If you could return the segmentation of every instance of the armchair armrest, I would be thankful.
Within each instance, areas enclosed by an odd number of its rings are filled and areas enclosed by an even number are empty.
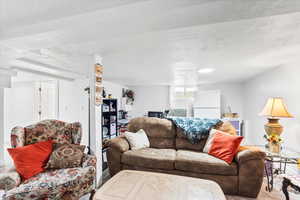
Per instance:
[[[0,189],[5,191],[10,190],[18,186],[21,182],[21,178],[17,171],[14,169],[10,169],[8,170],[0,171]]]
[[[90,166],[92,166],[96,168],[96,164],[97,160],[96,156],[92,155],[85,154],[83,158],[82,167],[84,168]]]
[[[114,138],[109,141],[109,148],[112,148],[120,152],[121,153],[123,153],[129,150],[130,147],[129,144],[124,136],[122,136]]]

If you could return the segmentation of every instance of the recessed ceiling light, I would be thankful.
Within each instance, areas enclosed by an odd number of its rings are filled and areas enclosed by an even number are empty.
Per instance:
[[[198,73],[205,74],[211,73],[215,71],[215,69],[213,68],[202,68],[198,70]]]

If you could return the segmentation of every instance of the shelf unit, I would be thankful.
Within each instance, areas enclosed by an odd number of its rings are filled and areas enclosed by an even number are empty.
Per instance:
[[[118,136],[118,103],[117,99],[103,99],[102,110],[102,144],[103,144],[105,139],[111,139]],[[107,163],[106,154],[107,148],[103,148],[102,151],[102,167],[104,171],[107,167]]]

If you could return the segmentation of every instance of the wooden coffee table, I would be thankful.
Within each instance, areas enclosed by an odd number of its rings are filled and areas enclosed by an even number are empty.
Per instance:
[[[225,196],[218,184],[212,181],[195,178],[180,176],[159,173],[125,170],[117,174],[108,181],[98,190],[94,196],[93,200],[226,200]]]

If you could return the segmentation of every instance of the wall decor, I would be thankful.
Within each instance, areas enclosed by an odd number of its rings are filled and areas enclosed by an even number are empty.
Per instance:
[[[126,98],[126,104],[129,105],[133,105],[134,99],[134,95],[135,95],[133,91],[134,90],[127,89],[125,90],[123,90],[123,94],[122,96]]]
[[[97,63],[96,65],[95,63],[95,104],[96,106],[100,106],[103,102],[103,96],[102,98],[103,91],[103,87],[102,83],[103,77],[102,79],[103,73],[103,66],[101,64]]]

